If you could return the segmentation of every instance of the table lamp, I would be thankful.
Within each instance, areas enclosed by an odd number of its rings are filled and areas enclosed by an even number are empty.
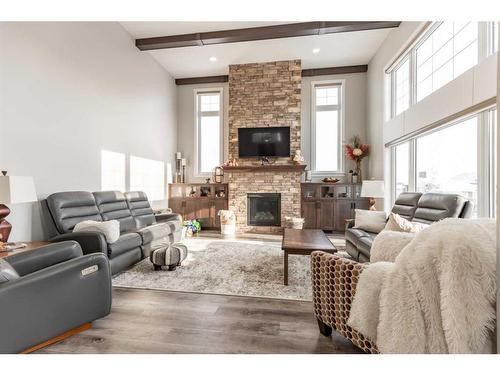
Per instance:
[[[37,201],[33,177],[25,176],[0,176],[0,241],[7,242],[12,228],[12,226],[5,218],[10,214],[10,210],[6,205],[31,202]]]
[[[369,197],[369,210],[376,210],[375,203],[376,203],[375,198],[384,198],[384,181],[378,180],[366,180],[362,182],[361,197]]]

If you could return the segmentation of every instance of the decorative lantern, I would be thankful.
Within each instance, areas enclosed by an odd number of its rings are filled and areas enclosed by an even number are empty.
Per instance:
[[[214,169],[214,182],[217,183],[222,183],[224,178],[224,169],[221,167],[219,166]]]

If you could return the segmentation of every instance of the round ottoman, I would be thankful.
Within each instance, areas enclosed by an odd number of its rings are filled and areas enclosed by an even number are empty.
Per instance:
[[[161,270],[162,266],[167,266],[169,271],[174,270],[178,266],[180,266],[182,261],[186,258],[188,253],[187,248],[184,244],[180,243],[174,243],[166,247],[162,247],[158,249],[154,250],[150,253],[150,260],[153,264],[155,270]]]

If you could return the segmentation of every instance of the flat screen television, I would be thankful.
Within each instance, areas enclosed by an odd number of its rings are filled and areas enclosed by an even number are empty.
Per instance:
[[[238,135],[239,157],[290,157],[290,127],[259,127],[255,128],[238,128]]]

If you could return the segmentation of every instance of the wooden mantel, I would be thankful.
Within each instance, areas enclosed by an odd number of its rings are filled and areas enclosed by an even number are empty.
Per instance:
[[[267,165],[233,166],[224,166],[223,168],[225,172],[236,173],[246,173],[250,172],[254,173],[263,172],[302,172],[306,169],[306,165],[286,164],[265,164]]]

